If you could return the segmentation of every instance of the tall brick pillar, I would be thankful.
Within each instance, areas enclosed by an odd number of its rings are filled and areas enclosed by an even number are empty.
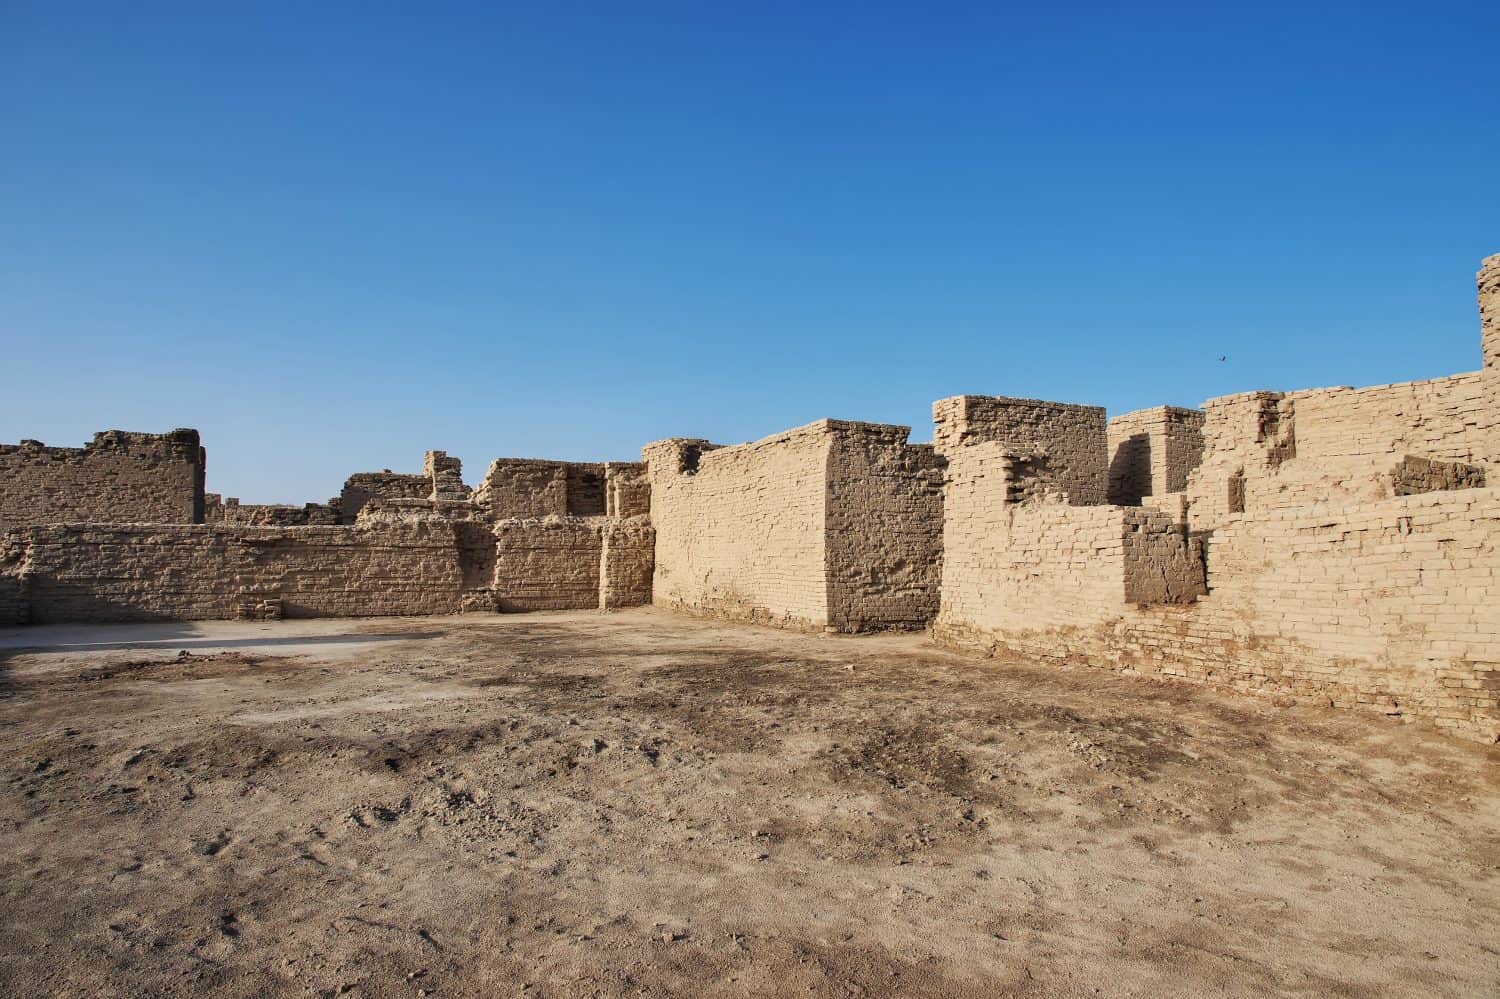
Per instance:
[[[1483,364],[1485,368],[1500,371],[1500,253],[1484,259],[1477,276],[1479,309],[1481,317],[1481,331]]]

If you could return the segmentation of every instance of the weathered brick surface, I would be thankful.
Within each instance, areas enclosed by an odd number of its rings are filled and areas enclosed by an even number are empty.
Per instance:
[[[825,518],[829,627],[848,632],[889,628],[924,629],[936,615],[941,574],[941,551],[943,463],[931,446],[908,446],[909,427],[849,423],[833,435],[828,460],[827,500]]]
[[[1205,457],[1186,490],[1196,529],[1211,529],[1227,519],[1233,479],[1241,478],[1245,513],[1342,499],[1375,500],[1393,495],[1392,469],[1407,455],[1481,466],[1500,462],[1500,407],[1496,407],[1500,379],[1492,372],[1473,372],[1432,380],[1355,389],[1346,387],[1281,393],[1259,392],[1216,398],[1205,403]]]
[[[677,439],[649,444],[643,451],[651,483],[652,521],[657,531],[652,601],[655,605],[791,627],[821,628],[829,624],[825,524],[830,437],[821,425],[814,424],[744,445],[707,449],[705,442]]]
[[[650,483],[644,462],[607,462],[605,466],[606,500],[606,514],[611,517],[624,518],[650,515]]]
[[[1029,625],[1007,610],[996,609],[988,619],[971,614],[941,616],[934,630],[939,641],[1043,660],[1064,661],[1211,684],[1249,692],[1425,719],[1465,737],[1491,742],[1500,737],[1500,601],[1500,489],[1473,489],[1276,510],[1259,519],[1243,518],[1216,531],[1208,545],[1210,595],[1183,607],[1121,607],[1092,621],[1079,612],[1058,612]]]
[[[1478,298],[1481,320],[1482,364],[1487,369],[1500,371],[1500,253],[1485,259],[1477,276]]]
[[[493,519],[559,516],[600,516],[606,513],[605,484],[605,466],[601,463],[578,463],[535,459],[503,458],[494,461],[473,494],[474,501],[486,509]]]
[[[934,445],[941,455],[974,443],[991,442],[1018,449],[1044,449],[1055,481],[1073,505],[1097,505],[1107,502],[1109,454],[1105,411],[1099,407],[1003,397],[960,396],[939,400],[933,404]]]
[[[218,494],[210,493],[205,496],[205,523],[225,523],[252,526],[329,526],[341,523],[340,501],[336,498],[327,504],[309,503],[300,506],[269,504],[243,504],[235,497],[222,497]]]
[[[1093,625],[1120,615],[1133,603],[1186,603],[1202,592],[1202,566],[1184,529],[1163,513],[1147,508],[1068,505],[1059,493],[1046,489],[1047,475],[1028,455],[992,441],[959,447],[949,453],[944,515],[944,551],[938,631],[990,633]]]
[[[650,444],[644,451],[651,482],[652,521],[658,531],[653,601],[663,606],[795,628],[854,630],[923,627],[936,609],[941,523],[941,462],[930,447],[906,445],[909,428],[824,419],[744,446],[714,448],[701,441],[678,439]]]
[[[447,524],[432,523],[369,529],[341,527],[251,527],[235,525],[56,525],[26,528],[14,533],[24,544],[24,578],[32,622],[174,619],[188,620],[244,617],[266,601],[279,602],[280,613],[289,617],[401,615],[454,613],[461,609],[462,580],[453,529]]]
[[[1190,473],[1202,460],[1204,412],[1196,410],[1162,406],[1124,414],[1108,420],[1109,484],[1109,502],[1120,505],[1138,505],[1147,497],[1158,498],[1184,490]]]
[[[1393,469],[1392,478],[1395,495],[1410,495],[1426,492],[1483,487],[1486,483],[1485,467],[1459,462],[1439,461],[1408,455]]]
[[[651,604],[654,564],[655,531],[644,517],[634,519],[607,521],[603,528],[603,542],[599,580],[598,606],[605,610]]]
[[[498,610],[511,611],[597,608],[600,604],[601,561],[604,553],[602,523],[597,519],[553,518],[500,520],[494,526],[496,546],[495,589]]]
[[[366,472],[352,474],[346,481],[341,492],[339,507],[342,523],[354,524],[363,508],[368,502],[377,499],[428,499],[432,492],[432,481],[425,475],[394,473],[387,470],[382,472]]]
[[[160,435],[111,430],[98,433],[82,448],[49,447],[33,440],[0,447],[0,531],[27,526],[68,521],[108,523],[198,523],[204,519],[204,454],[197,431],[183,429]]]

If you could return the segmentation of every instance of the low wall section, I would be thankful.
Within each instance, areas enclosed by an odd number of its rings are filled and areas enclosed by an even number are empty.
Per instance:
[[[443,614],[461,610],[462,579],[452,525],[430,523],[371,530],[343,527],[251,527],[234,525],[54,525],[17,531],[31,622],[220,619],[266,616],[302,617]]]
[[[1095,579],[1099,571],[1093,556],[1080,558],[1078,545],[1034,549],[1044,568],[987,564],[988,586],[956,589],[952,603],[945,583],[944,612],[935,629],[939,641],[1038,660],[1067,661],[1137,673],[1166,676],[1303,701],[1426,719],[1463,736],[1491,743],[1500,737],[1500,585],[1494,568],[1500,561],[1500,490],[1490,488],[1427,493],[1375,501],[1280,509],[1258,518],[1236,517],[1211,535],[1207,560],[1210,595],[1189,606],[1135,606],[1118,600],[1111,611],[1102,601],[1103,582],[1089,583],[1087,592],[1069,599],[1067,580]],[[1051,590],[1060,604],[1073,600],[1102,608],[1099,614],[1062,610],[1027,621],[1007,604],[1007,593],[1023,584],[1028,592]],[[1100,527],[1093,541],[1101,552],[1112,532]]]

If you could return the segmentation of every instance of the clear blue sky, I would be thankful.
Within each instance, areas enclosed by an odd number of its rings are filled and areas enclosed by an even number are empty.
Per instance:
[[[325,499],[356,469],[418,470],[424,448],[459,454],[472,484],[492,457],[635,458],[642,443],[670,435],[747,440],[825,416],[910,424],[929,440],[931,400],[959,393],[1007,394],[1103,404],[1113,413],[1245,390],[1422,379],[1480,366],[1473,275],[1481,256],[1500,251],[1500,4],[1210,4],[527,4],[75,4],[0,0],[0,440],[79,444],[97,429],[199,427],[209,450],[209,488],[253,502]]]

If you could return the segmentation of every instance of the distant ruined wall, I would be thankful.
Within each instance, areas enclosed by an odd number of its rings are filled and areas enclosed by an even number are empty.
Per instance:
[[[374,499],[425,499],[430,497],[432,492],[432,481],[425,475],[394,473],[388,470],[381,472],[366,472],[352,474],[346,481],[341,492],[339,506],[341,521],[345,524],[355,523],[363,507]]]
[[[474,491],[473,498],[494,520],[556,516],[603,516],[606,512],[605,483],[605,466],[601,463],[580,463],[531,459],[504,458],[493,461],[484,478]]]
[[[444,614],[461,610],[462,578],[452,526],[439,522],[369,530],[344,527],[251,527],[235,525],[67,525],[32,527],[11,534],[24,549],[24,585],[32,622],[228,619],[267,616],[303,617]]]
[[[1205,415],[1202,411],[1168,406],[1161,406],[1129,413],[1109,419],[1107,426],[1109,463],[1108,502],[1119,505],[1138,505],[1148,497],[1158,498],[1185,490],[1189,474],[1201,461],[1204,447],[1203,430]]]
[[[83,448],[47,447],[34,440],[14,445],[0,445],[0,530],[41,524],[71,522],[124,523],[201,523],[204,516],[204,453],[196,430],[183,429],[160,435],[111,430],[97,433]]]
[[[1180,490],[1156,494],[1157,470],[1143,507],[1066,508],[1049,499],[1051,448],[985,450],[943,424],[965,425],[965,418],[938,404],[938,446],[948,457],[942,604],[933,634],[943,644],[978,647],[1031,660],[1069,662],[1186,679],[1270,695],[1428,720],[1457,734],[1491,743],[1500,737],[1500,492],[1494,488],[1500,456],[1500,369],[1493,364],[1494,263],[1479,278],[1487,368],[1435,380],[1369,387],[1247,392],[1204,403],[1202,459]],[[1114,498],[1132,500],[1145,479],[1143,455],[1125,450],[1132,437],[1156,441],[1139,413],[1111,424]]]
[[[611,517],[624,518],[650,515],[650,483],[645,462],[607,462],[605,466],[606,500],[606,514]]]
[[[332,526],[341,523],[340,501],[336,498],[329,504],[308,503],[301,506],[266,504],[243,504],[235,497],[225,498],[211,492],[205,496],[205,523],[226,523],[253,526]]]
[[[1003,397],[960,396],[939,400],[933,404],[934,444],[939,454],[949,454],[962,447],[989,441],[1012,447],[1044,449],[1056,483],[1073,505],[1095,505],[1107,502],[1110,466],[1105,411],[1099,407]]]

